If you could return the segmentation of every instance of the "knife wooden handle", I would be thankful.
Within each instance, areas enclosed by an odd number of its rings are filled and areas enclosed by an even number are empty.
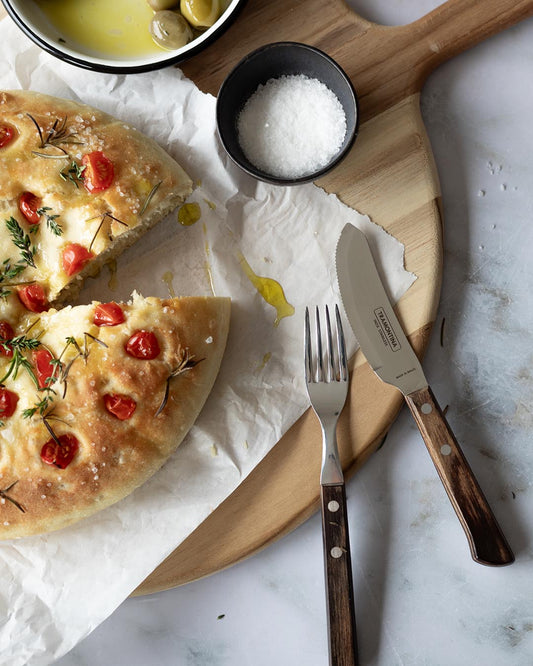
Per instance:
[[[322,519],[325,571],[327,594],[330,666],[357,666],[358,662],[353,585],[345,489],[343,484],[321,486]]]
[[[447,422],[430,388],[428,387],[405,396],[406,401],[416,421],[425,443],[451,502],[467,536],[472,556],[475,561],[485,565],[498,566],[511,564],[514,560],[514,556],[478,483]]]

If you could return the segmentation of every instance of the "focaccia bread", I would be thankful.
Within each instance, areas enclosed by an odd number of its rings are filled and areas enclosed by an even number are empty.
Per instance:
[[[11,372],[0,389],[0,404],[4,410],[0,432],[0,536],[4,539],[58,529],[96,512],[126,496],[155,472],[181,442],[196,419],[211,389],[218,371],[225,346],[229,323],[229,299],[192,297],[161,300],[136,296],[127,304],[106,303],[74,306],[22,318],[11,347],[16,354],[22,349],[30,364],[19,366],[16,376]],[[14,356],[1,362],[2,374],[8,372]]]
[[[128,304],[96,303],[70,306],[85,276],[93,273],[181,203],[193,188],[189,176],[159,146],[125,124],[89,106],[30,92],[0,91],[0,540],[60,529],[98,511],[129,494],[156,471],[181,442],[198,415],[214,383],[226,344],[230,309],[229,298],[155,299],[135,295]]]

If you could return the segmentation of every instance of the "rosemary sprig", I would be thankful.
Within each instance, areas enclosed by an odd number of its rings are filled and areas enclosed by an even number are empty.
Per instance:
[[[38,151],[32,151],[32,154],[40,157],[58,159],[68,157],[68,153],[62,146],[62,144],[82,145],[82,142],[76,140],[77,136],[74,132],[70,132],[67,125],[67,118],[66,114],[63,118],[56,118],[50,130],[45,134],[36,120],[30,113],[25,114],[33,123],[37,130],[40,140],[39,149],[45,149],[49,147],[57,148],[61,153],[60,155],[40,152]]]
[[[162,412],[166,405],[168,400],[170,388],[170,383],[172,379],[184,373],[192,368],[205,359],[194,360],[194,356],[189,355],[189,351],[188,349],[182,352],[182,357],[178,365],[168,376],[166,380],[164,395],[161,403],[154,416],[157,417]]]
[[[50,214],[51,208],[46,206],[38,209],[37,213],[45,218],[48,229],[56,236],[61,236],[63,232],[62,226],[57,222],[57,218],[60,218],[59,214]]]
[[[0,497],[10,502],[19,509],[23,513],[27,512],[23,505],[8,494],[12,489],[18,482],[18,480],[13,481],[6,489],[0,489]]]
[[[64,181],[73,183],[78,190],[79,184],[77,183],[83,182],[83,173],[87,167],[85,165],[81,166],[76,161],[72,160],[69,166],[60,171],[59,175]]]
[[[152,189],[148,195],[140,211],[139,216],[142,216],[148,207],[152,199],[156,193],[158,189],[162,183],[162,181],[159,181]]]
[[[57,378],[59,382],[63,384],[64,388],[62,397],[65,398],[67,390],[67,379],[71,368],[73,364],[78,358],[82,358],[86,362],[90,352],[90,346],[91,342],[95,342],[107,348],[109,346],[101,340],[87,332],[84,332],[84,340],[83,349],[73,336],[66,337],[66,344],[56,362],[60,368],[60,371]],[[70,346],[73,346],[77,352],[75,356],[67,363],[63,364],[62,359],[65,353]]]
[[[54,415],[52,410],[44,414],[40,417],[42,421],[55,443],[62,449],[63,445],[56,434],[49,422],[51,420],[58,421],[67,425],[68,425],[64,420]]]
[[[89,249],[89,253],[92,249],[92,247],[104,223],[108,218],[112,220],[117,222],[122,225],[128,227],[129,225],[114,216],[108,211],[99,216],[101,217],[100,222],[94,234],[88,249]],[[90,222],[93,220],[97,219],[98,216],[86,220]]]
[[[11,216],[6,222],[6,226],[16,247],[21,250],[21,260],[19,263],[23,262],[29,266],[35,267],[34,258],[33,258],[36,252],[36,248],[32,244],[30,237],[26,234],[24,232],[15,218]]]
[[[32,151],[32,154],[36,156],[48,159],[66,159],[68,158],[68,154],[65,150],[58,146],[57,147],[58,149],[62,151],[62,153],[60,154],[50,154],[37,151]]]

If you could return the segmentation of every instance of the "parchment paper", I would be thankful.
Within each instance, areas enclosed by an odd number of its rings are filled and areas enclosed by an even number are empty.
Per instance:
[[[87,284],[79,301],[127,299],[133,290],[154,296],[211,294],[232,296],[231,332],[220,375],[203,412],[183,444],[160,472],[127,499],[71,528],[44,536],[0,543],[0,664],[8,666],[48,664],[59,658],[104,620],[168,554],[199,525],[237,486],[308,406],[303,377],[303,310],[306,304],[339,303],[334,270],[334,250],[341,228],[349,221],[364,230],[377,254],[392,298],[397,301],[415,278],[403,269],[403,247],[385,232],[314,185],[285,189],[258,183],[233,166],[220,149],[215,132],[215,98],[201,93],[176,67],[149,74],[118,76],[87,72],[60,62],[38,49],[6,20],[0,22],[0,87],[31,89],[92,104],[122,119],[158,141],[187,170],[197,185],[192,199],[201,206],[201,219],[191,227],[181,227],[173,213],[118,260],[116,276],[105,274]],[[242,270],[242,256],[257,275],[277,279],[296,312],[275,326],[276,310],[267,304]],[[346,324],[350,354],[356,344]]]

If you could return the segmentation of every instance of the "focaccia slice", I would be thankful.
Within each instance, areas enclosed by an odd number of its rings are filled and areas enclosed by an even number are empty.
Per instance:
[[[0,357],[0,371],[3,377],[0,400],[4,410],[0,430],[0,538],[5,539],[46,532],[64,527],[96,512],[126,496],[158,470],[183,439],[197,417],[214,383],[225,347],[229,324],[230,302],[227,298],[201,297],[165,299],[145,298],[135,295],[128,304],[96,303],[48,311],[38,316],[28,315],[20,321],[11,344],[12,355]],[[15,356],[23,359],[13,372]]]
[[[5,319],[15,319],[23,307],[37,312],[74,298],[86,275],[96,273],[104,263],[121,252],[183,201],[193,188],[188,175],[159,145],[126,124],[101,111],[83,104],[30,91],[0,91],[0,262],[3,267],[0,277],[0,290]],[[17,270],[17,265],[24,268],[12,278],[7,269]]]

